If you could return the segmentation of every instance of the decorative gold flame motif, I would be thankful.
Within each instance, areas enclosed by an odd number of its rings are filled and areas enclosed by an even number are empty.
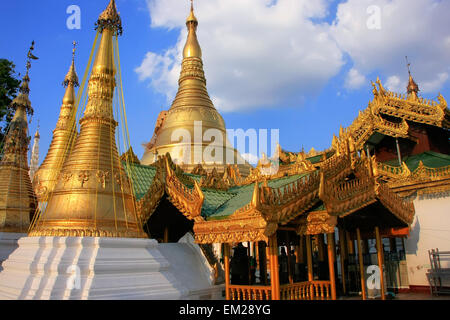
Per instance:
[[[13,101],[10,106],[11,109],[15,110],[15,114],[11,122],[9,130],[6,136],[3,151],[3,157],[0,163],[0,232],[9,232],[22,233],[27,232],[30,222],[30,218],[34,213],[36,206],[36,200],[33,192],[29,174],[28,161],[27,153],[29,144],[27,114],[32,114],[33,112],[29,98],[29,70],[31,67],[30,59],[36,59],[30,54],[34,48],[34,42],[28,54],[27,69],[26,75],[23,78],[19,94]]]
[[[80,121],[80,132],[70,153],[58,177],[56,185],[49,197],[47,208],[40,216],[32,228],[29,236],[83,236],[106,237],[142,238],[147,237],[136,214],[135,201],[130,183],[119,158],[115,138],[115,131],[118,124],[115,120],[113,114],[113,97],[116,84],[115,78],[116,70],[114,65],[113,36],[118,35],[121,27],[120,18],[116,10],[115,1],[111,0],[107,10],[102,13],[97,24],[102,35],[90,78],[88,88],[89,99],[83,117]]]
[[[214,106],[207,91],[205,74],[203,69],[202,52],[196,35],[198,21],[194,14],[193,6],[191,4],[191,11],[186,23],[188,31],[188,37],[183,52],[182,70],[180,75],[178,92],[169,111],[163,111],[158,120],[153,139],[147,146],[146,151],[141,161],[145,165],[154,163],[158,155],[164,155],[169,152],[172,158],[187,171],[192,171],[198,163],[197,158],[201,162],[204,168],[209,172],[215,167],[222,173],[227,169],[227,153],[230,164],[239,164],[240,172],[246,176],[250,170],[250,165],[245,164],[238,152],[232,147],[228,140],[224,120]],[[214,129],[220,134],[222,141],[217,148],[222,150],[223,157],[216,163],[203,157],[204,153],[214,159],[216,155],[205,151],[212,141],[204,141],[203,136],[208,129]],[[189,132],[191,142],[174,140],[173,135],[180,131]],[[201,136],[198,142],[194,131],[195,122],[202,124]]]

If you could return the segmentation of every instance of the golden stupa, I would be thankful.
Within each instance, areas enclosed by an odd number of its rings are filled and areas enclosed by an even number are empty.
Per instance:
[[[78,77],[76,73],[74,57],[75,57],[75,41],[72,57],[72,62],[68,72],[64,79],[63,85],[66,89],[60,110],[60,113],[48,152],[43,162],[34,176],[33,181],[33,187],[39,202],[46,202],[49,194],[53,189],[56,183],[58,174],[60,171],[65,160],[70,152],[76,137],[76,132],[75,119],[76,115],[75,104],[75,87],[79,87]]]
[[[224,172],[228,164],[237,164],[241,174],[246,176],[250,171],[251,167],[232,146],[228,140],[225,123],[222,117],[213,104],[207,91],[205,74],[203,69],[202,52],[196,35],[198,21],[194,13],[193,5],[191,3],[191,10],[186,22],[188,35],[183,54],[182,68],[179,80],[179,89],[170,109],[160,113],[153,137],[145,147],[145,153],[140,163],[147,165],[154,163],[160,155],[170,154],[173,160],[180,165],[186,171],[191,171],[200,163],[209,173],[215,167],[217,171]],[[211,129],[220,138],[216,140],[211,139],[206,132]],[[217,154],[212,149],[221,150]],[[214,145],[210,142],[214,140]],[[201,123],[201,132],[199,129]]]
[[[0,165],[0,232],[25,233],[28,231],[29,225],[37,204],[33,190],[29,174],[28,159],[28,151],[30,140],[28,133],[28,129],[27,114],[33,114],[33,110],[29,98],[29,70],[31,67],[30,59],[35,59],[31,52],[34,50],[34,41],[28,53],[27,70],[26,74],[23,78],[18,96],[11,103],[10,108],[15,111],[10,127],[6,135],[3,150],[3,155]]]
[[[116,72],[114,64],[113,37],[120,35],[122,31],[121,19],[117,11],[115,1],[111,0],[107,8],[100,16],[95,27],[101,34],[101,41],[97,51],[88,86],[88,102],[83,117],[80,121],[80,132],[75,141],[74,145],[63,166],[54,189],[49,195],[48,204],[31,229],[30,236],[79,236],[102,237],[147,238],[136,212],[135,200],[129,180],[123,168],[118,154],[115,137],[115,131],[118,124],[115,120],[113,113],[113,97],[116,84],[115,78]]]

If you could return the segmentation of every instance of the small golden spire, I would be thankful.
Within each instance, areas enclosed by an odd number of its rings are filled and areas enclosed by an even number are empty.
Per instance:
[[[55,128],[50,146],[43,162],[33,177],[33,187],[40,203],[47,201],[49,195],[53,190],[57,181],[57,177],[65,160],[70,152],[76,132],[75,119],[75,104],[76,100],[75,95],[75,87],[78,86],[78,77],[75,70],[75,65],[74,61],[76,49],[76,43],[74,40],[72,54],[72,62],[69,71],[64,80],[63,84],[65,88],[65,92],[60,110],[60,114]]]
[[[77,87],[79,86],[78,77],[75,68],[75,58],[76,48],[77,42],[73,41],[72,59],[72,63],[70,68],[66,76],[65,77],[63,84],[64,87],[68,87],[70,83],[71,84],[75,87]]]
[[[408,58],[406,55],[407,69],[408,67],[409,81],[407,87],[407,92],[408,96],[418,97],[419,88],[417,84],[412,77],[410,67],[411,65],[408,60]]]
[[[14,116],[10,123],[10,127],[5,137],[3,149],[3,156],[0,162],[0,232],[6,232],[23,233],[27,231],[30,222],[30,218],[34,213],[36,206],[36,201],[28,171],[28,153],[29,143],[27,113],[32,115],[33,111],[28,95],[30,91],[28,85],[30,80],[29,73],[31,66],[31,59],[39,59],[32,54],[34,47],[34,40],[27,55],[26,74],[23,79],[19,94],[12,102],[9,107],[14,112]]]

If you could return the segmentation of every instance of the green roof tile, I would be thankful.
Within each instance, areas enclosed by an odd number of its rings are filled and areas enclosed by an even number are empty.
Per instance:
[[[230,199],[219,206],[215,212],[207,217],[207,220],[220,220],[225,219],[234,213],[234,212],[243,207],[251,202],[254,188],[254,184],[243,186],[230,188],[227,193],[230,194],[235,194]],[[288,177],[285,177],[274,180],[268,181],[268,186],[274,188],[278,188],[289,184],[300,179],[304,178],[308,174],[303,174],[301,175],[296,175]]]
[[[151,185],[156,174],[156,167],[151,166],[147,166],[131,163],[130,164],[131,173],[130,174],[126,168],[126,163],[123,161],[124,169],[132,178],[133,188],[135,192],[136,199],[139,200],[146,194]]]
[[[406,163],[410,171],[414,171],[418,166],[421,160],[425,166],[431,168],[437,168],[444,167],[450,165],[450,156],[431,151],[428,151],[421,154],[416,155],[402,158],[402,161]],[[392,166],[398,166],[398,159],[387,161],[385,163]]]

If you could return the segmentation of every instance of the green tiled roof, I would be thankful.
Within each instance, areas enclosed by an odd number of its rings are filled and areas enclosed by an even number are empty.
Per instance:
[[[126,163],[123,161],[124,169],[132,178],[133,188],[135,192],[136,199],[139,200],[144,196],[150,187],[152,183],[156,173],[156,167],[142,165],[130,163],[130,170],[131,170],[130,174],[126,168]]]
[[[251,202],[254,188],[254,184],[244,186],[230,188],[227,193],[233,195],[230,199],[219,206],[215,212],[206,217],[208,221],[209,220],[220,220],[225,219],[232,214],[237,210],[243,207]],[[306,176],[307,174],[301,175],[296,175],[288,177],[284,177],[279,179],[268,181],[269,187],[276,188],[284,186],[300,179]]]
[[[254,184],[243,186],[239,186],[231,188],[227,191],[217,190],[206,188],[201,188],[205,198],[202,209],[202,216],[209,220],[218,220],[225,219],[239,209],[243,207],[251,202],[254,188]],[[150,187],[156,174],[156,167],[134,164],[130,164],[133,186],[137,200],[139,200],[146,194]],[[268,185],[273,188],[278,188],[294,182],[307,176],[309,174],[301,174],[268,181]],[[202,177],[192,174],[185,174],[189,177],[199,182]],[[124,168],[127,173],[126,164],[127,163],[123,162]],[[193,186],[187,186],[191,188]]]
[[[414,171],[418,166],[421,160],[425,166],[431,168],[437,168],[444,167],[450,165],[450,156],[431,151],[428,151],[421,154],[416,155],[402,158],[402,161],[406,163],[410,171]],[[398,166],[398,160],[396,159],[394,160],[386,161],[386,164],[393,166]]]

